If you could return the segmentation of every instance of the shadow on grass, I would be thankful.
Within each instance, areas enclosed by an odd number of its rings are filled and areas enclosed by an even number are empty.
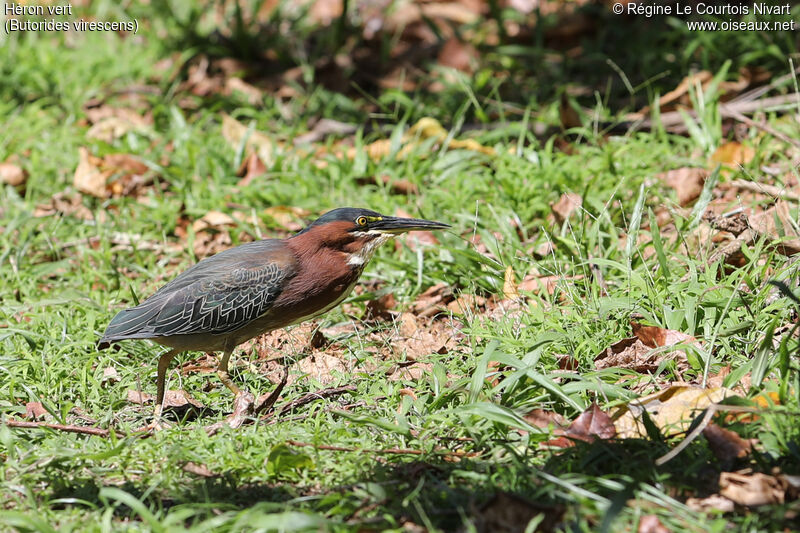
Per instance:
[[[649,103],[656,95],[668,93],[689,71],[705,69],[715,73],[729,60],[733,60],[732,77],[743,65],[754,65],[778,74],[786,70],[785,57],[797,48],[792,32],[708,32],[688,30],[686,17],[670,16],[617,15],[600,3],[589,2],[571,12],[542,15],[536,23],[517,14],[493,12],[491,16],[516,26],[512,37],[508,31],[498,32],[496,43],[476,42],[479,54],[478,67],[468,84],[476,96],[522,107],[556,101],[569,86],[578,89],[575,97],[591,108],[600,100],[612,109],[638,108]],[[464,103],[464,89],[460,84],[445,81],[445,89],[431,92],[430,82],[444,80],[435,68],[449,33],[466,40],[475,27],[449,23],[450,31],[432,30],[437,37],[436,43],[414,42],[413,25],[437,27],[432,20],[413,21],[400,35],[413,44],[402,51],[397,51],[398,36],[382,30],[367,38],[364,28],[353,26],[340,16],[327,26],[310,26],[301,15],[282,15],[276,9],[266,23],[247,22],[237,10],[214,30],[201,29],[202,8],[196,7],[191,16],[179,17],[164,41],[167,51],[193,51],[197,57],[240,59],[249,66],[243,79],[270,92],[271,79],[299,66],[308,66],[311,78],[306,78],[309,88],[323,86],[326,90],[355,98],[366,96],[373,98],[385,91],[385,77],[401,69],[417,98],[437,104],[443,116],[454,116]],[[169,3],[158,1],[164,14],[171,11]],[[721,22],[729,17],[706,20]]]
[[[693,517],[675,512],[687,497],[703,498],[719,491],[720,465],[704,442],[695,442],[672,461],[657,467],[653,460],[669,450],[666,444],[634,439],[621,441],[578,442],[575,446],[558,452],[536,451],[523,456],[494,448],[491,460],[463,459],[457,462],[445,461],[440,457],[410,460],[405,457],[376,457],[370,468],[354,472],[339,485],[320,487],[283,481],[239,482],[234,471],[211,477],[189,476],[177,490],[165,492],[132,480],[110,486],[121,489],[143,502],[153,512],[167,513],[176,506],[190,506],[197,510],[189,522],[199,522],[224,511],[244,511],[258,507],[276,513],[291,511],[322,516],[334,523],[356,526],[363,532],[412,524],[444,531],[462,531],[469,522],[478,531],[523,531],[532,520],[539,520],[537,531],[590,528],[611,531],[612,524],[632,504],[644,510],[645,514],[656,514],[674,526],[686,525]],[[66,476],[57,464],[45,466],[45,476],[52,480],[52,498],[75,499],[103,506],[98,478]],[[757,516],[761,525],[768,523],[778,529],[789,526],[799,510],[795,501],[784,505],[762,507],[728,514],[726,518],[733,521]],[[728,466],[733,470],[744,467],[770,474],[775,465],[784,464],[786,459],[757,456]],[[123,517],[132,516],[129,507],[119,504],[114,514]]]

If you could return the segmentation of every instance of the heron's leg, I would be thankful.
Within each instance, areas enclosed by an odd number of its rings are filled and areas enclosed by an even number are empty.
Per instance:
[[[218,365],[217,374],[222,383],[237,397],[241,394],[241,390],[234,384],[229,375],[228,370],[228,363],[233,350],[226,350],[223,355]]]
[[[161,415],[165,393],[165,382],[166,372],[170,363],[181,351],[177,349],[172,349],[161,355],[158,362],[157,373],[157,395],[154,413],[154,417],[157,423]]]

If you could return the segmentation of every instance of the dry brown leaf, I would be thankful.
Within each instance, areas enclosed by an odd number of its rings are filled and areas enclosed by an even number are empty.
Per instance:
[[[103,369],[103,375],[101,379],[101,386],[105,386],[110,383],[119,382],[120,378],[116,370],[113,366],[109,366]]]
[[[773,476],[757,472],[751,473],[721,472],[719,482],[720,490],[719,494],[737,504],[750,507],[765,505],[783,504],[785,500],[786,486],[785,481]]]
[[[705,169],[693,167],[683,167],[678,169],[674,169],[658,175],[657,177],[663,181],[667,186],[675,190],[679,206],[685,206],[697,199],[702,191],[704,183],[709,173]]]
[[[25,405],[25,419],[36,420],[48,416],[48,412],[43,406],[41,402],[27,402]]]
[[[257,153],[252,153],[244,159],[238,170],[236,175],[242,178],[237,184],[240,187],[248,186],[253,180],[253,179],[266,173],[267,169],[266,167],[259,157]]]
[[[28,172],[16,164],[8,162],[0,163],[0,182],[16,187],[24,185],[28,177]]]
[[[109,154],[102,158],[91,155],[86,147],[79,147],[79,163],[74,173],[73,184],[82,193],[102,198],[136,195],[146,185],[153,181],[146,175],[149,169],[141,160],[129,154]]]
[[[79,147],[79,162],[73,177],[73,184],[80,192],[100,198],[105,198],[109,195],[106,189],[106,175],[100,170],[99,166],[103,160],[90,154],[88,149],[84,147]]]
[[[210,211],[192,224],[192,230],[196,233],[210,229],[221,230],[227,227],[232,227],[236,225],[236,220],[228,214],[217,211]]]
[[[570,424],[561,414],[551,411],[546,411],[542,409],[535,409],[522,417],[531,425],[540,428],[547,428],[552,426],[556,428],[565,428]]]
[[[505,299],[519,299],[520,295],[518,291],[514,273],[513,268],[509,265],[506,269],[504,275],[504,280],[502,292]]]
[[[241,147],[242,143],[246,142],[245,146],[246,154],[252,153],[256,153],[264,164],[270,168],[274,163],[274,155],[275,151],[281,148],[280,144],[273,142],[271,138],[265,133],[255,130],[250,131],[249,127],[226,114],[222,115],[222,134],[233,150],[237,150]]]
[[[693,420],[703,410],[717,403],[721,402],[724,398],[739,395],[730,389],[724,388],[706,389],[680,385],[674,385],[655,393],[632,401],[628,404],[618,407],[611,415],[620,438],[647,438],[647,432],[642,419],[642,412],[647,411],[650,419],[661,432],[666,435],[674,435],[686,431]]]
[[[324,352],[315,352],[290,366],[290,375],[287,384],[291,384],[299,378],[295,374],[299,373],[310,376],[321,384],[328,384],[336,381],[348,373],[348,369],[342,360],[336,356],[330,355]]]
[[[609,415],[602,411],[597,404],[594,403],[576,418],[563,433],[559,432],[562,436],[544,443],[545,445],[555,447],[569,447],[574,446],[574,440],[580,440],[587,442],[594,442],[597,438],[604,439],[609,439],[613,438],[617,435],[617,431]]]
[[[190,406],[200,409],[203,409],[203,404],[190,396],[189,394],[182,390],[166,390],[164,398],[164,407],[178,409]],[[133,390],[128,390],[127,395],[127,401],[131,403],[142,405],[154,402],[155,396],[151,394]]]
[[[478,52],[476,48],[470,44],[462,41],[456,37],[452,37],[445,42],[440,51],[437,58],[438,64],[445,67],[452,68],[470,74],[474,71],[474,66],[478,57]]]
[[[225,80],[225,88],[224,92],[227,94],[242,93],[249,104],[255,106],[262,102],[263,98],[263,91],[257,87],[246,82],[240,78],[236,77],[230,77]]]
[[[734,511],[735,505],[733,501],[718,494],[715,494],[705,498],[688,498],[686,504],[691,510],[698,512],[706,512],[717,511],[725,513]]]
[[[100,140],[109,144],[131,131],[146,131],[152,124],[152,118],[148,116],[143,116],[133,110],[125,108],[114,108],[106,106],[102,106],[97,108],[93,108],[86,111],[88,118],[93,124],[86,133],[86,138]]]
[[[670,531],[667,527],[663,525],[657,516],[651,514],[642,516],[638,524],[637,533],[670,533]]]
[[[186,472],[202,477],[209,478],[213,477],[217,477],[220,475],[214,473],[205,465],[199,464],[189,461],[181,468]]]
[[[94,217],[91,211],[82,203],[83,199],[82,195],[78,193],[68,194],[64,192],[59,192],[52,197],[49,203],[42,204],[38,204],[34,211],[34,217],[43,217],[58,214],[75,217],[84,220],[93,220]],[[98,220],[103,221],[105,218],[104,210],[98,213]]]
[[[299,231],[305,227],[302,221],[312,213],[308,210],[297,207],[289,206],[274,206],[263,209],[263,213],[271,218],[281,227],[291,231]]]
[[[364,320],[386,320],[390,319],[392,315],[391,312],[396,306],[396,300],[393,293],[389,292],[366,303]]]
[[[446,305],[455,299],[449,287],[446,283],[439,283],[430,287],[418,296],[411,308],[411,311],[418,316],[431,316],[444,309]]]
[[[677,331],[654,326],[646,326],[632,320],[631,324],[634,335],[640,339],[643,343],[652,348],[670,346],[683,343],[699,345],[697,339],[690,335]]]
[[[663,360],[668,359],[675,360],[679,371],[688,369],[688,362],[685,352],[681,350],[667,351],[653,351],[653,349],[672,346],[678,344],[686,344],[699,346],[699,342],[692,336],[674,330],[670,330],[654,326],[645,326],[632,321],[634,337],[623,339],[613,344],[595,357],[595,366],[599,369],[616,367],[630,369],[643,373],[656,371]]]
[[[527,274],[517,287],[519,291],[535,293],[544,293],[551,295],[555,293],[556,289],[560,286],[565,286],[570,281],[575,281],[584,279],[584,275],[565,276],[557,275],[542,276],[535,274]]]
[[[717,425],[712,422],[703,430],[703,434],[708,441],[709,446],[716,457],[724,464],[731,464],[734,460],[746,457],[752,450],[752,441],[742,439],[737,433]]]
[[[711,157],[712,164],[718,163],[728,167],[734,170],[738,170],[740,166],[748,164],[755,156],[755,151],[752,147],[733,141],[719,146]]]
[[[577,211],[582,207],[582,197],[576,193],[568,192],[563,194],[556,203],[551,206],[553,213],[557,222],[562,223],[568,219]]]
[[[396,155],[396,160],[402,160],[418,147],[421,141],[432,138],[441,143],[447,140],[448,132],[436,119],[429,117],[423,117],[403,135],[402,146]],[[479,152],[491,156],[495,155],[494,148],[484,146],[472,139],[463,140],[451,139],[448,145],[448,149],[461,149]],[[363,147],[372,160],[380,160],[387,156],[391,153],[391,139],[380,139]],[[346,157],[353,159],[356,154],[357,148],[349,148],[345,153]]]
[[[429,363],[414,362],[410,364],[399,364],[392,368],[387,374],[387,378],[391,381],[399,381],[403,380],[412,381],[416,381],[422,378],[422,377],[430,375],[433,369],[433,364]]]

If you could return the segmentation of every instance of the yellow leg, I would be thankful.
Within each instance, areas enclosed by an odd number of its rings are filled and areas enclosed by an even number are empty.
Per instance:
[[[228,363],[233,350],[229,350],[225,351],[218,365],[217,374],[222,383],[237,397],[240,395],[241,391],[232,381],[228,372]]]
[[[155,423],[159,421],[163,407],[163,403],[165,394],[165,382],[166,372],[170,363],[180,351],[176,349],[172,349],[160,356],[157,369],[157,395],[154,413]]]

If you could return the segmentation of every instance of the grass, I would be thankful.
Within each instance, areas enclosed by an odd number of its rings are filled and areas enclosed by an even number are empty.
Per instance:
[[[595,401],[605,408],[639,397],[637,386],[687,379],[699,382],[730,364],[734,375],[761,374],[750,395],[779,390],[783,401],[753,422],[731,426],[744,436],[758,438],[760,447],[737,465],[768,473],[776,466],[796,476],[799,454],[796,339],[782,330],[782,345],[765,342],[765,330],[793,324],[798,309],[766,283],[771,279],[796,280],[796,265],[760,241],[744,248],[744,263],[734,270],[706,263],[713,247],[697,236],[695,219],[653,177],[669,168],[709,165],[707,157],[725,139],[710,101],[693,138],[657,131],[604,137],[590,123],[566,133],[536,137],[527,120],[558,126],[557,88],[568,81],[588,86],[603,116],[622,100],[633,109],[670,90],[692,65],[718,72],[760,63],[782,74],[792,45],[784,34],[693,34],[686,48],[637,57],[602,25],[592,52],[548,64],[545,42],[487,47],[479,71],[440,93],[385,91],[341,93],[326,89],[314,66],[334,38],[296,15],[290,32],[254,33],[228,25],[215,26],[192,7],[177,15],[165,1],[120,8],[101,2],[92,8],[99,18],[134,17],[145,23],[136,38],[103,33],[7,35],[0,49],[0,161],[15,153],[30,175],[23,191],[6,185],[0,192],[0,415],[23,418],[26,402],[40,402],[56,423],[84,423],[119,430],[106,438],[0,426],[0,524],[22,531],[406,530],[417,526],[432,530],[490,529],[497,494],[516,495],[508,510],[524,531],[533,501],[555,516],[560,531],[633,530],[644,515],[655,514],[670,530],[775,530],[791,526],[797,501],[722,514],[691,511],[685,498],[713,493],[723,467],[702,438],[663,467],[653,463],[681,438],[584,443],[558,452],[539,446],[552,435],[531,429],[521,416],[539,407],[573,418]],[[354,385],[350,395],[303,405],[292,417],[207,436],[202,428],[230,410],[231,395],[207,374],[169,372],[170,388],[183,388],[215,412],[197,420],[184,420],[146,440],[131,433],[149,420],[150,409],[127,402],[127,390],[154,391],[155,364],[161,349],[145,342],[128,342],[118,351],[97,352],[93,345],[115,312],[151,294],[159,285],[194,262],[193,247],[175,234],[182,218],[192,222],[210,211],[255,213],[256,220],[231,232],[232,241],[288,234],[264,209],[270,206],[295,206],[314,212],[352,203],[392,214],[397,208],[454,225],[433,248],[382,248],[364,277],[370,290],[319,320],[358,372],[334,372],[330,384],[307,375],[287,388],[281,401],[290,401],[326,386]],[[458,349],[421,357],[432,366],[417,379],[389,380],[395,362],[378,355],[395,324],[362,322],[365,304],[373,295],[391,291],[404,310],[427,288],[442,281],[460,294],[502,295],[507,266],[520,278],[534,271],[562,278],[553,294],[530,294],[519,309],[487,316],[480,312],[458,314]],[[288,148],[251,186],[237,186],[242,153],[227,143],[220,130],[223,111],[284,142],[307,130],[309,119],[322,116],[365,123],[353,142],[358,149],[378,138],[397,138],[422,116],[439,117],[456,138],[470,137],[496,150],[495,157],[422,143],[404,158],[325,158],[325,169],[312,154]],[[275,70],[297,63],[312,74],[283,109],[269,93],[255,106],[234,95],[190,97],[180,85],[185,69],[168,76],[154,66],[172,53],[240,54],[275,46]],[[57,193],[70,192],[80,146],[98,156],[125,152],[141,158],[164,187],[148,187],[143,198],[79,198],[92,217],[34,214]],[[689,353],[690,369],[682,374],[668,361],[652,377],[621,369],[595,370],[594,356],[629,333],[631,318],[696,336],[707,343],[704,352]],[[85,106],[95,97],[117,106],[141,105],[152,114],[153,126],[108,142],[86,138]],[[786,146],[757,130],[748,130],[741,141],[757,149],[754,161],[720,179],[759,178],[763,165],[786,165],[793,157]],[[664,240],[662,254],[653,253],[654,218],[661,205],[673,213],[676,240]],[[565,224],[550,221],[551,207],[565,191],[581,194],[584,207]],[[254,393],[273,389],[268,377],[236,362],[233,378]],[[685,29],[662,18],[635,32],[657,31],[663,45],[686,42]],[[114,233],[138,234],[145,243],[180,243],[182,248],[156,251],[114,244]],[[409,180],[420,193],[400,196],[385,184],[363,185],[363,175]],[[645,68],[632,95],[604,60],[610,57],[630,73]],[[579,371],[566,378],[557,363],[563,353],[577,358]],[[770,114],[770,123],[796,136],[796,126]],[[133,97],[124,90],[139,83],[156,88]],[[542,259],[532,252],[550,241],[556,250]],[[237,361],[258,361],[256,352],[237,353]],[[107,367],[116,369],[120,381],[102,379]],[[415,450],[417,455],[382,453],[393,448]],[[594,280],[593,269],[602,271],[607,291]],[[553,81],[530,74],[543,65]],[[185,468],[189,463],[206,467],[207,476]],[[485,71],[510,73],[486,82]],[[212,31],[234,27],[224,40]],[[304,357],[291,350],[289,362]],[[182,106],[187,97],[201,105]]]

